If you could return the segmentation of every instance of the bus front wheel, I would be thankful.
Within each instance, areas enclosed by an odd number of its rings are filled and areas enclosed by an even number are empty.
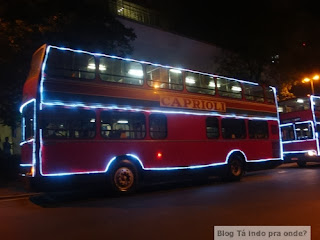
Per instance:
[[[133,164],[128,160],[121,160],[121,161],[117,163],[113,166],[109,175],[109,182],[113,191],[114,192],[120,194],[126,194],[134,192],[136,190],[138,183],[138,173],[137,169],[134,164]]]
[[[297,165],[301,168],[307,167],[305,166],[307,165],[305,161],[301,161],[301,160],[297,162]]]

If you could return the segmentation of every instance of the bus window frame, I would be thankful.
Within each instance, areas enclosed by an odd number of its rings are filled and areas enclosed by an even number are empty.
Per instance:
[[[82,129],[78,129],[70,127],[70,126],[74,124],[70,124],[71,122],[75,120],[80,120],[75,118],[74,119],[66,118],[58,118],[58,117],[53,120],[58,121],[65,121],[65,122],[67,126],[66,128],[61,128],[61,131],[65,131],[67,134],[69,131],[69,136],[57,136],[55,132],[60,130],[58,129],[48,129],[48,131],[53,131],[49,136],[46,136],[46,130],[44,126],[46,119],[50,119],[51,118],[47,118],[46,114],[51,115],[45,110],[50,110],[51,106],[47,108],[43,108],[40,120],[40,129],[42,129],[42,136],[44,140],[68,140],[72,141],[79,140],[91,140],[96,138],[97,134],[97,114],[95,110],[89,109],[78,108],[74,109],[57,106],[52,107],[61,114],[64,112],[64,114],[68,114],[68,116],[72,116],[76,115],[70,111],[75,110],[77,110],[79,115],[82,116],[81,112],[86,112],[93,115],[94,118],[89,119],[91,124],[92,119],[94,119],[94,127],[86,129],[85,130],[89,132],[91,132],[95,133],[91,136],[85,137],[75,137],[75,133],[76,131],[85,131]],[[70,134],[71,131],[75,132],[74,133]],[[54,132],[55,136],[53,136],[53,132]],[[82,120],[84,119],[79,119]]]

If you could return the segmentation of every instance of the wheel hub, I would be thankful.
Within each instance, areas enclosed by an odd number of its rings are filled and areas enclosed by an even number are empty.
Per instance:
[[[116,170],[114,177],[114,182],[117,188],[121,191],[127,191],[133,185],[134,181],[134,175],[132,171],[128,168],[126,167],[122,167]]]

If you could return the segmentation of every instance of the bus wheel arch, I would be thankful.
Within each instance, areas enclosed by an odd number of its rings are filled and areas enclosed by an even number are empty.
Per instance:
[[[143,169],[140,161],[131,156],[127,155],[122,155],[124,156],[120,156],[113,158],[108,166],[106,173],[107,175],[107,182],[109,186],[114,193],[122,195],[131,193],[135,191],[138,187],[141,174]]]
[[[225,175],[225,179],[233,181],[240,180],[243,175],[244,175],[246,167],[246,158],[245,153],[240,150],[234,150],[228,153],[226,161],[227,161],[227,167]]]

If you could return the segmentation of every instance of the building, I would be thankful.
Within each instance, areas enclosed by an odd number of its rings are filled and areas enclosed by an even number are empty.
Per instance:
[[[121,0],[109,1],[109,11],[117,17],[125,26],[133,29],[137,37],[133,43],[132,42],[134,50],[131,57],[135,59],[147,61],[178,67],[214,73],[217,67],[217,60],[222,51],[220,48],[211,44],[188,38],[166,30],[169,23],[167,19],[162,19],[161,14],[155,11],[131,2]]]

